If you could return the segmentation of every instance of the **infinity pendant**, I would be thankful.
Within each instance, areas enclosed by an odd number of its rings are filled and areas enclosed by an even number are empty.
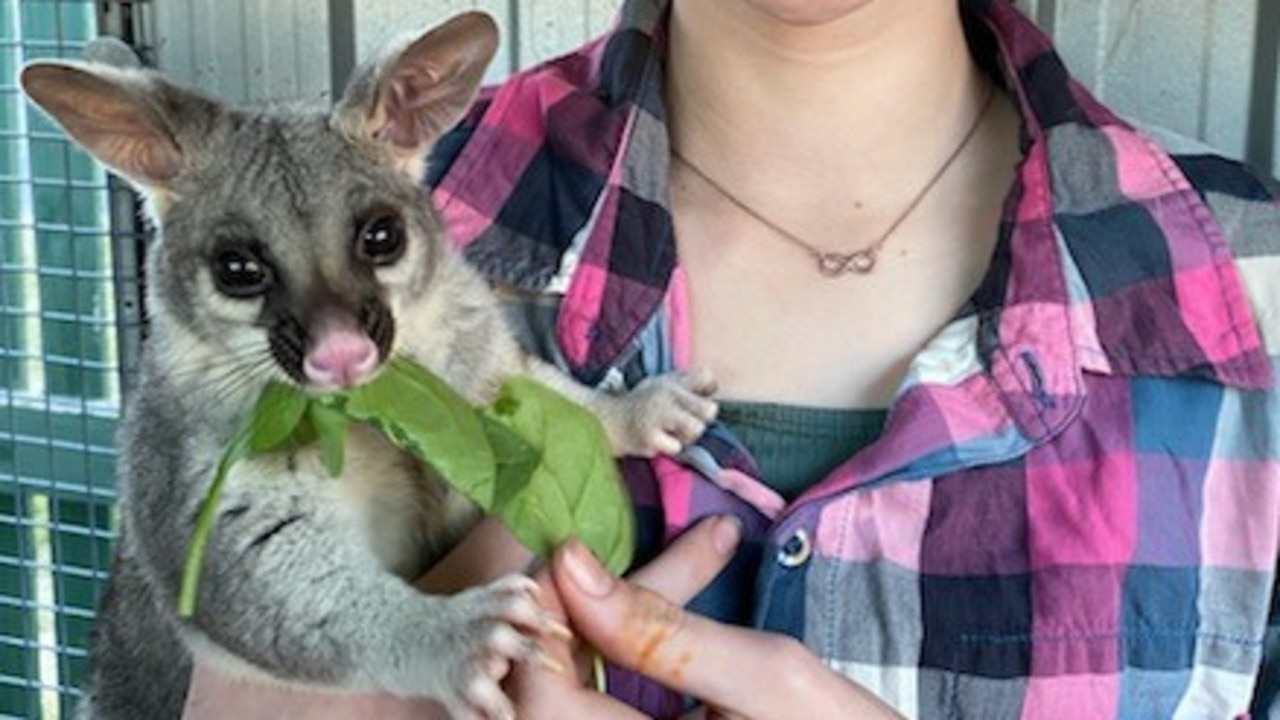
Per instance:
[[[819,272],[823,275],[829,277],[835,277],[845,274],[866,274],[872,271],[876,264],[876,255],[873,249],[863,249],[851,253],[819,252],[814,253]]]

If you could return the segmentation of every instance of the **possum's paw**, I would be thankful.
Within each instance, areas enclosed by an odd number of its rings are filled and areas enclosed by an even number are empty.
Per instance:
[[[459,624],[448,636],[446,647],[427,650],[437,654],[447,668],[447,685],[437,698],[444,704],[453,720],[514,720],[515,713],[511,702],[499,685],[514,663],[542,658],[536,635],[567,632],[559,623],[548,616],[539,603],[537,583],[525,576],[513,574],[453,596],[449,601],[460,613]]]
[[[673,373],[647,378],[624,395],[610,397],[597,412],[608,434],[616,456],[650,457],[660,454],[675,455],[699,438],[716,415],[719,405],[710,397],[716,392],[716,384],[708,371],[688,373]]]

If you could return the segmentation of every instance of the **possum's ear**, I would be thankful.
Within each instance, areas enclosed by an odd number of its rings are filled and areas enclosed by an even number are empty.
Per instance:
[[[165,191],[183,170],[187,159],[177,134],[183,115],[201,117],[201,122],[208,122],[219,107],[213,102],[174,87],[145,72],[88,64],[42,61],[27,65],[21,72],[21,85],[28,97],[45,111],[76,141],[105,165],[148,191]]]
[[[483,13],[471,12],[455,17],[360,70],[353,78],[332,116],[332,127],[354,138],[371,139],[389,149],[396,162],[409,172],[416,174],[432,144],[459,120],[475,97],[487,66],[496,52],[499,33],[492,19]]]

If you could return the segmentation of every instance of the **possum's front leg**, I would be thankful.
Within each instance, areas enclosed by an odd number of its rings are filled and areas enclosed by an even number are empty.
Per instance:
[[[623,393],[614,394],[590,388],[577,382],[553,366],[536,359],[526,359],[525,372],[591,410],[604,427],[615,456],[653,457],[660,454],[675,456],[701,436],[718,411],[718,405],[712,398],[716,390],[716,384],[708,372],[675,372],[646,378],[635,387]]]
[[[534,355],[531,338],[517,339],[516,329],[521,327],[521,319],[532,319],[530,307],[537,301],[511,288],[491,287],[464,263],[460,256],[449,254],[430,301],[403,317],[402,351],[436,373],[473,403],[485,404],[491,401],[505,376],[517,374],[532,377],[592,411],[605,428],[615,457],[674,455],[697,440],[717,414],[716,384],[708,372],[675,372],[647,378],[625,393],[611,394],[582,384],[564,371]]]
[[[343,505],[337,483],[352,482],[350,477],[328,478],[312,450],[291,457],[276,453],[240,462],[231,471],[205,556],[195,612],[187,628],[198,635],[192,649],[199,653],[205,639],[254,667],[282,680],[355,691],[384,690],[403,697],[429,697],[439,700],[457,717],[510,718],[511,705],[499,687],[494,658],[520,662],[530,657],[535,647],[526,634],[547,630],[547,622],[536,599],[536,585],[526,577],[513,575],[450,597],[424,595],[381,566],[353,509]],[[169,563],[180,563],[186,545],[167,549]],[[347,470],[359,473],[362,463],[350,457]]]

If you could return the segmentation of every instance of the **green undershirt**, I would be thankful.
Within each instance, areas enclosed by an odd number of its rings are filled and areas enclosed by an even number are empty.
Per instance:
[[[878,437],[884,425],[887,411],[881,410],[820,408],[759,402],[721,401],[718,417],[748,449],[756,460],[763,481],[788,501],[793,500],[810,487],[822,480],[835,468]]]

